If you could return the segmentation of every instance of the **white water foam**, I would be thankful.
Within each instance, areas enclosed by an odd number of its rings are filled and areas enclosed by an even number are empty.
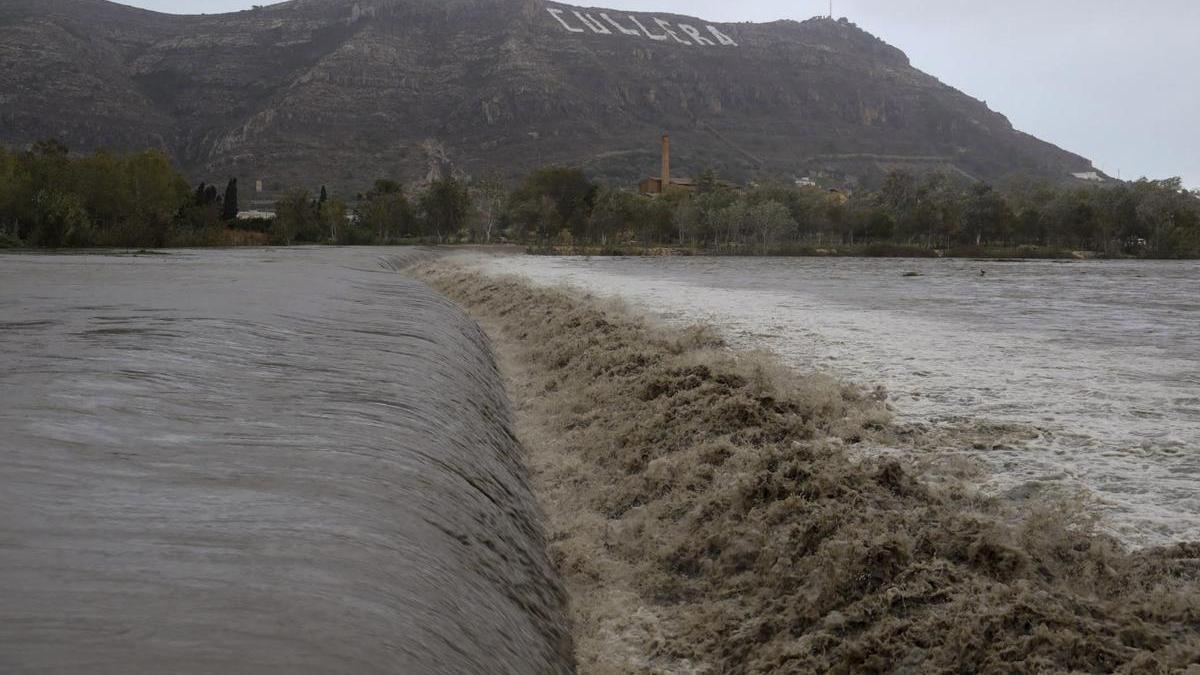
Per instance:
[[[674,324],[710,323],[737,347],[770,349],[798,367],[825,370],[868,386],[885,385],[902,419],[907,421],[1017,424],[1036,428],[1036,440],[1013,447],[962,449],[993,468],[984,488],[991,492],[1086,494],[1103,517],[1106,528],[1132,545],[1145,546],[1200,539],[1200,301],[1194,294],[1200,263],[1118,262],[1065,263],[1034,261],[1011,263],[947,260],[679,258],[675,259],[504,257],[474,256],[472,262],[491,273],[516,273],[542,284],[566,283],[603,296],[617,296]]]

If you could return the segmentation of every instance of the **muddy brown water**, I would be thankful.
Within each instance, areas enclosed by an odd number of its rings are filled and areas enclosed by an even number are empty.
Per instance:
[[[174,252],[169,255],[6,255],[0,261],[0,672],[170,673],[541,673],[573,670],[563,593],[546,558],[536,507],[525,479],[504,393],[484,336],[468,318],[431,290],[396,273],[403,257],[390,250],[315,250]]]
[[[1102,518],[1102,527],[1132,546],[1144,547],[1200,540],[1200,306],[1196,293],[1200,261],[1009,261],[788,258],[567,258],[520,256],[473,256],[474,263],[491,273],[515,273],[545,284],[568,283],[589,292],[617,297],[677,325],[704,323],[714,327],[738,349],[768,349],[802,370],[819,369],[872,388],[883,385],[902,421],[973,427],[985,434],[997,424],[1018,427],[1031,442],[1001,434],[982,447],[953,449],[987,467],[986,491],[1020,500],[1030,497],[1080,499]]]

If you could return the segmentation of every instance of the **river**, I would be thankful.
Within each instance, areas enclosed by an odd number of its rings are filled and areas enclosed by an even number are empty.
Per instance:
[[[0,672],[345,673],[571,673],[573,664],[563,592],[546,556],[539,515],[526,481],[522,452],[511,432],[508,404],[486,340],[476,325],[448,301],[395,271],[410,252],[362,249],[288,249],[284,250],[176,251],[151,255],[2,255],[0,268]]]
[[[869,387],[884,386],[902,421],[966,426],[1017,425],[1034,440],[956,449],[988,466],[982,486],[989,494],[1085,499],[1103,518],[1103,527],[1135,547],[1200,539],[1200,262],[1113,262],[732,258],[575,258],[475,255],[469,260],[489,272],[518,274],[544,284],[568,284],[600,295],[624,298],[631,305],[675,324],[710,323],[736,347],[769,349],[799,368],[827,371]]]

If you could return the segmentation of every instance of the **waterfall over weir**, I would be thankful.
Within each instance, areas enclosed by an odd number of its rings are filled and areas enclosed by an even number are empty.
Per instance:
[[[536,504],[530,494],[503,390],[485,338],[474,323],[433,291],[393,272],[400,263],[389,250],[313,249],[187,252],[145,257],[26,255],[0,257],[0,672],[171,673],[550,673],[574,670],[563,592],[546,557]]]

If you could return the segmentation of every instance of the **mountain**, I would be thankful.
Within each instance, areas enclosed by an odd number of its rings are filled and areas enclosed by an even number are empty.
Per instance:
[[[472,174],[495,170],[511,175],[544,164],[580,165],[593,175],[627,182],[657,172],[660,134],[672,133],[676,174],[694,173],[710,166],[735,181],[769,173],[798,177],[825,173],[850,181],[875,181],[889,168],[939,169],[986,181],[1021,172],[1061,180],[1094,170],[1089,161],[1013,129],[1007,118],[913,67],[905,54],[844,20],[719,24],[683,16],[574,7],[541,0],[300,0],[224,15],[174,17],[97,0],[5,0],[0,6],[0,143],[19,147],[45,137],[59,137],[75,150],[163,147],[196,180],[218,181],[229,176],[263,181],[268,190],[323,183],[352,192],[385,175],[415,181],[445,163]]]

